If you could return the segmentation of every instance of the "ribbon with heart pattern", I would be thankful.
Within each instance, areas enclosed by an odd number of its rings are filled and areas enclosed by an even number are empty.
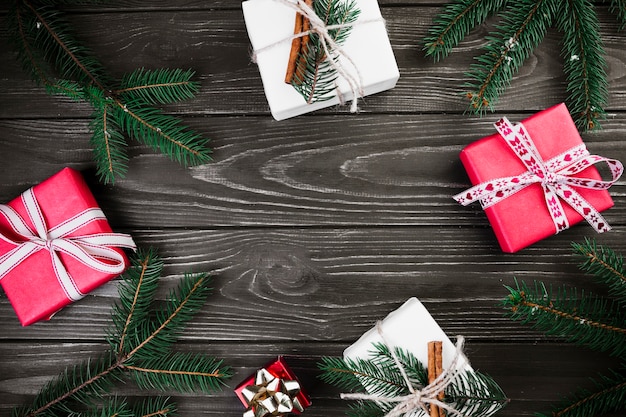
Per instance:
[[[0,205],[0,213],[5,219],[18,239],[12,239],[0,232],[0,239],[16,247],[0,257],[0,280],[18,265],[33,254],[41,250],[45,250],[49,252],[56,277],[66,296],[71,301],[76,301],[84,296],[62,262],[57,252],[66,254],[95,270],[114,275],[122,273],[126,267],[124,257],[112,248],[119,247],[135,249],[136,246],[130,235],[115,233],[100,233],[82,236],[68,236],[91,222],[107,219],[99,208],[87,209],[54,227],[48,229],[40,207],[32,188],[22,194],[21,198],[30,220],[36,229],[34,233],[23,217],[8,205]]]
[[[557,233],[568,228],[569,224],[560,199],[564,201],[577,212],[599,233],[610,230],[610,226],[597,210],[573,188],[577,187],[598,190],[607,190],[619,179],[623,172],[623,164],[619,161],[590,154],[583,143],[551,159],[544,161],[522,123],[513,126],[507,118],[503,118],[494,124],[497,130],[509,147],[528,170],[519,175],[498,178],[483,182],[453,197],[458,202],[464,206],[479,200],[483,209],[491,206],[532,184],[538,184],[542,187],[546,204]],[[599,180],[572,176],[599,162],[606,162],[613,178],[609,181]]]

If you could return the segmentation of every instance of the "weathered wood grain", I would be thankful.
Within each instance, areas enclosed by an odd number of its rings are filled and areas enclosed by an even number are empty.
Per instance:
[[[117,77],[139,68],[193,68],[203,84],[197,98],[172,107],[171,111],[188,115],[227,114],[269,114],[257,68],[249,59],[250,46],[240,10],[217,10],[202,11],[152,12],[144,11],[121,13],[73,14],[70,19],[83,43],[93,49],[103,64]],[[467,81],[464,75],[484,44],[484,38],[492,26],[484,26],[471,33],[452,56],[436,64],[423,56],[421,42],[438,8],[393,7],[383,10],[401,75],[396,89],[366,98],[361,105],[363,113],[381,113],[464,112],[468,105],[461,86]],[[527,61],[496,107],[499,111],[538,110],[567,99],[566,84],[559,51],[560,34],[551,30],[546,39]],[[68,99],[48,97],[23,74],[8,47],[6,30],[3,25],[0,29],[0,57],[11,77],[0,77],[0,102],[12,104],[0,107],[0,118],[55,116],[88,116],[91,112],[90,107],[72,102]],[[609,101],[609,112],[626,110],[626,53],[616,19],[602,8],[601,24],[608,65]],[[315,115],[333,113],[347,114],[348,108],[321,110]]]
[[[215,161],[200,167],[186,169],[140,146],[131,146],[128,176],[111,187],[96,185],[89,142],[88,120],[18,120],[0,121],[0,152],[10,154],[3,166],[5,173],[0,179],[0,201],[7,201],[67,165],[84,170],[104,210],[117,227],[177,227],[301,225],[444,225],[484,226],[488,223],[479,206],[461,207],[451,197],[470,185],[458,158],[459,151],[472,141],[494,132],[492,123],[498,117],[480,119],[457,115],[380,115],[376,117],[352,115],[300,118],[284,123],[276,123],[265,117],[186,119],[191,126],[211,137]],[[621,145],[626,138],[626,114],[619,113],[606,122],[603,130],[583,136],[591,152],[626,161],[626,148]],[[626,198],[621,181],[610,190],[617,205],[606,214],[608,222],[618,224],[626,219]],[[527,114],[509,114],[510,120],[521,120]]]
[[[137,143],[131,142],[128,176],[109,187],[97,183],[89,142],[89,106],[46,95],[21,71],[8,45],[6,27],[0,24],[0,202],[5,202],[67,165],[81,170],[115,230],[131,233],[141,247],[157,247],[166,264],[158,297],[161,301],[186,271],[212,271],[215,291],[181,338],[179,350],[212,353],[234,366],[233,386],[272,357],[284,353],[313,396],[314,403],[305,416],[342,416],[348,406],[338,398],[338,391],[318,381],[315,364],[322,355],[338,355],[372,325],[411,296],[419,297],[448,335],[464,334],[468,339],[467,350],[474,367],[492,375],[513,400],[501,416],[533,416],[578,386],[591,387],[588,378],[618,365],[613,359],[551,338],[505,317],[500,302],[516,279],[541,280],[556,287],[566,285],[601,293],[606,290],[579,271],[569,245],[588,236],[626,254],[626,196],[623,179],[610,190],[617,205],[605,214],[615,230],[599,236],[582,224],[515,254],[502,254],[479,206],[461,207],[449,197],[470,184],[457,157],[461,148],[494,130],[490,124],[503,114],[516,121],[566,98],[558,31],[552,30],[526,63],[497,107],[498,113],[480,119],[463,114],[467,104],[459,92],[466,72],[493,27],[493,20],[474,31],[450,57],[436,64],[423,57],[420,43],[444,0],[380,0],[402,75],[396,89],[364,99],[359,115],[348,115],[346,108],[333,108],[278,123],[269,115],[257,68],[249,60],[249,43],[238,0],[125,1],[113,0],[104,4],[66,8],[79,37],[117,77],[138,67],[192,67],[203,85],[198,98],[165,108],[211,139],[215,162],[200,167],[183,168]],[[13,406],[26,403],[44,383],[64,369],[101,351],[119,281],[113,281],[57,314],[52,321],[21,328],[5,295],[0,292],[0,415],[8,415]],[[626,52],[623,33],[606,5],[597,2],[608,64],[609,116],[602,131],[582,135],[591,152],[626,161]],[[174,395],[182,416],[239,416],[243,409],[229,389],[213,395]],[[130,383],[114,393],[136,398],[142,394]],[[6,16],[5,4],[0,5],[0,19]]]
[[[614,360],[570,345],[556,344],[490,344],[477,342],[467,344],[467,352],[475,368],[496,378],[512,401],[498,416],[532,416],[535,412],[549,410],[550,405],[579,386],[592,387],[589,378],[618,365]],[[200,344],[185,344],[177,349],[187,352],[207,352],[221,358],[236,370],[230,384],[231,388],[275,356],[283,353],[288,362],[312,396],[313,404],[305,413],[309,416],[341,416],[348,408],[346,402],[339,399],[339,390],[318,380],[317,363],[321,356],[338,356],[348,344],[309,344],[289,345],[277,344],[270,347],[253,342],[243,346],[219,343],[208,342]],[[6,364],[7,373],[0,376],[0,414],[7,415],[12,407],[26,404],[43,384],[67,367],[94,356],[107,347],[103,344],[81,343],[42,343],[35,345],[20,344],[17,351],[7,349],[0,345],[0,357],[11,356],[12,360]],[[179,406],[179,415],[215,416],[220,415],[239,415],[244,409],[230,388],[226,388],[221,392],[210,394],[185,394],[168,393]],[[139,390],[130,382],[114,393],[134,401],[148,394],[155,395],[159,393]]]
[[[539,332],[506,319],[499,302],[509,293],[503,285],[514,285],[515,278],[529,282],[541,280],[556,288],[566,285],[601,293],[604,289],[579,271],[569,246],[571,241],[581,241],[592,232],[581,226],[541,242],[533,247],[514,255],[501,254],[490,230],[481,228],[409,227],[321,229],[317,228],[261,229],[247,228],[243,230],[211,229],[131,231],[140,246],[158,248],[166,265],[162,282],[161,298],[174,287],[183,273],[207,271],[214,273],[214,294],[182,338],[187,341],[261,341],[271,344],[274,340],[319,342],[355,340],[374,323],[413,295],[421,299],[448,335],[462,334],[471,339],[525,342],[529,340],[546,340]],[[6,298],[0,298],[0,341],[65,338],[72,340],[92,340],[102,338],[110,319],[110,308],[117,299],[116,285],[107,284],[85,299],[58,313],[51,322],[21,328]],[[626,254],[623,228],[598,236],[598,241]]]

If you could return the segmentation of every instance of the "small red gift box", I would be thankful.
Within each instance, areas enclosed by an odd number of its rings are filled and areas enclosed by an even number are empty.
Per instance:
[[[0,205],[0,282],[22,325],[26,326],[43,319],[48,319],[57,311],[118,275],[127,267],[128,261],[124,253],[118,246],[135,248],[130,236],[112,233],[109,225],[80,173],[70,168],[66,168],[40,184],[36,185],[5,205]]]
[[[266,406],[260,402],[258,406],[265,409],[264,413],[257,410],[257,413],[251,412],[251,400],[246,394],[245,390],[251,390],[264,394],[263,389],[269,384],[277,381],[267,381],[275,378],[287,384],[285,393],[293,402],[298,404],[298,407],[294,407],[291,411],[285,413],[301,414],[302,410],[310,406],[311,402],[310,398],[301,385],[296,376],[287,364],[281,355],[277,359],[267,364],[236,387],[234,391],[244,406],[249,407],[244,416],[248,414],[253,415],[264,415],[271,416],[284,415],[277,410],[273,410],[271,405]],[[263,401],[264,402],[271,400],[271,394],[275,390],[267,388],[270,398]],[[291,384],[296,385],[296,389],[291,390]],[[265,399],[268,395],[260,395]]]
[[[519,133],[513,127],[504,119],[495,124],[499,132],[476,141],[462,150],[460,158],[474,187],[456,196],[456,200],[465,205],[476,199],[478,194],[483,192],[481,200],[487,217],[504,252],[515,252],[586,219],[600,232],[610,229],[599,213],[613,206],[613,201],[606,189],[621,175],[622,165],[617,161],[589,155],[565,104],[559,104],[523,120]],[[539,173],[530,184],[520,189],[515,188],[521,180],[533,177],[531,170],[536,168],[536,159],[542,159],[545,164],[543,169],[551,172],[545,176],[547,182],[553,181],[551,186],[543,186],[544,173]],[[604,182],[592,163],[607,162],[613,174],[613,181]],[[530,152],[520,145],[526,137],[530,143]],[[499,200],[490,206],[489,199]],[[591,183],[592,188],[583,188]],[[557,172],[561,178],[555,180]],[[571,200],[561,202],[565,197]],[[539,158],[531,158],[538,153]]]

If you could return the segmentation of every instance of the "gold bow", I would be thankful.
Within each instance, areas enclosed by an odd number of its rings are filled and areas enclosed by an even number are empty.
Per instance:
[[[282,416],[295,410],[302,413],[304,409],[297,397],[301,389],[299,382],[295,380],[284,380],[273,375],[268,370],[263,368],[256,372],[254,385],[248,385],[242,390],[242,394],[246,401],[247,410],[243,413],[243,417],[255,417]]]

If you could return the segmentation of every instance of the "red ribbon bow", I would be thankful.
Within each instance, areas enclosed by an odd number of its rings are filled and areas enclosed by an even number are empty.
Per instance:
[[[557,233],[570,227],[560,199],[562,199],[584,218],[599,233],[610,230],[610,226],[597,210],[572,187],[577,187],[598,190],[607,190],[619,179],[623,172],[622,162],[590,154],[583,143],[551,159],[544,161],[522,123],[513,126],[505,117],[494,124],[498,132],[528,170],[520,175],[498,178],[481,183],[453,197],[459,203],[466,205],[478,200],[481,202],[483,209],[491,206],[532,184],[541,184],[546,203]],[[572,176],[599,162],[606,162],[612,175],[612,181],[597,180]]]

